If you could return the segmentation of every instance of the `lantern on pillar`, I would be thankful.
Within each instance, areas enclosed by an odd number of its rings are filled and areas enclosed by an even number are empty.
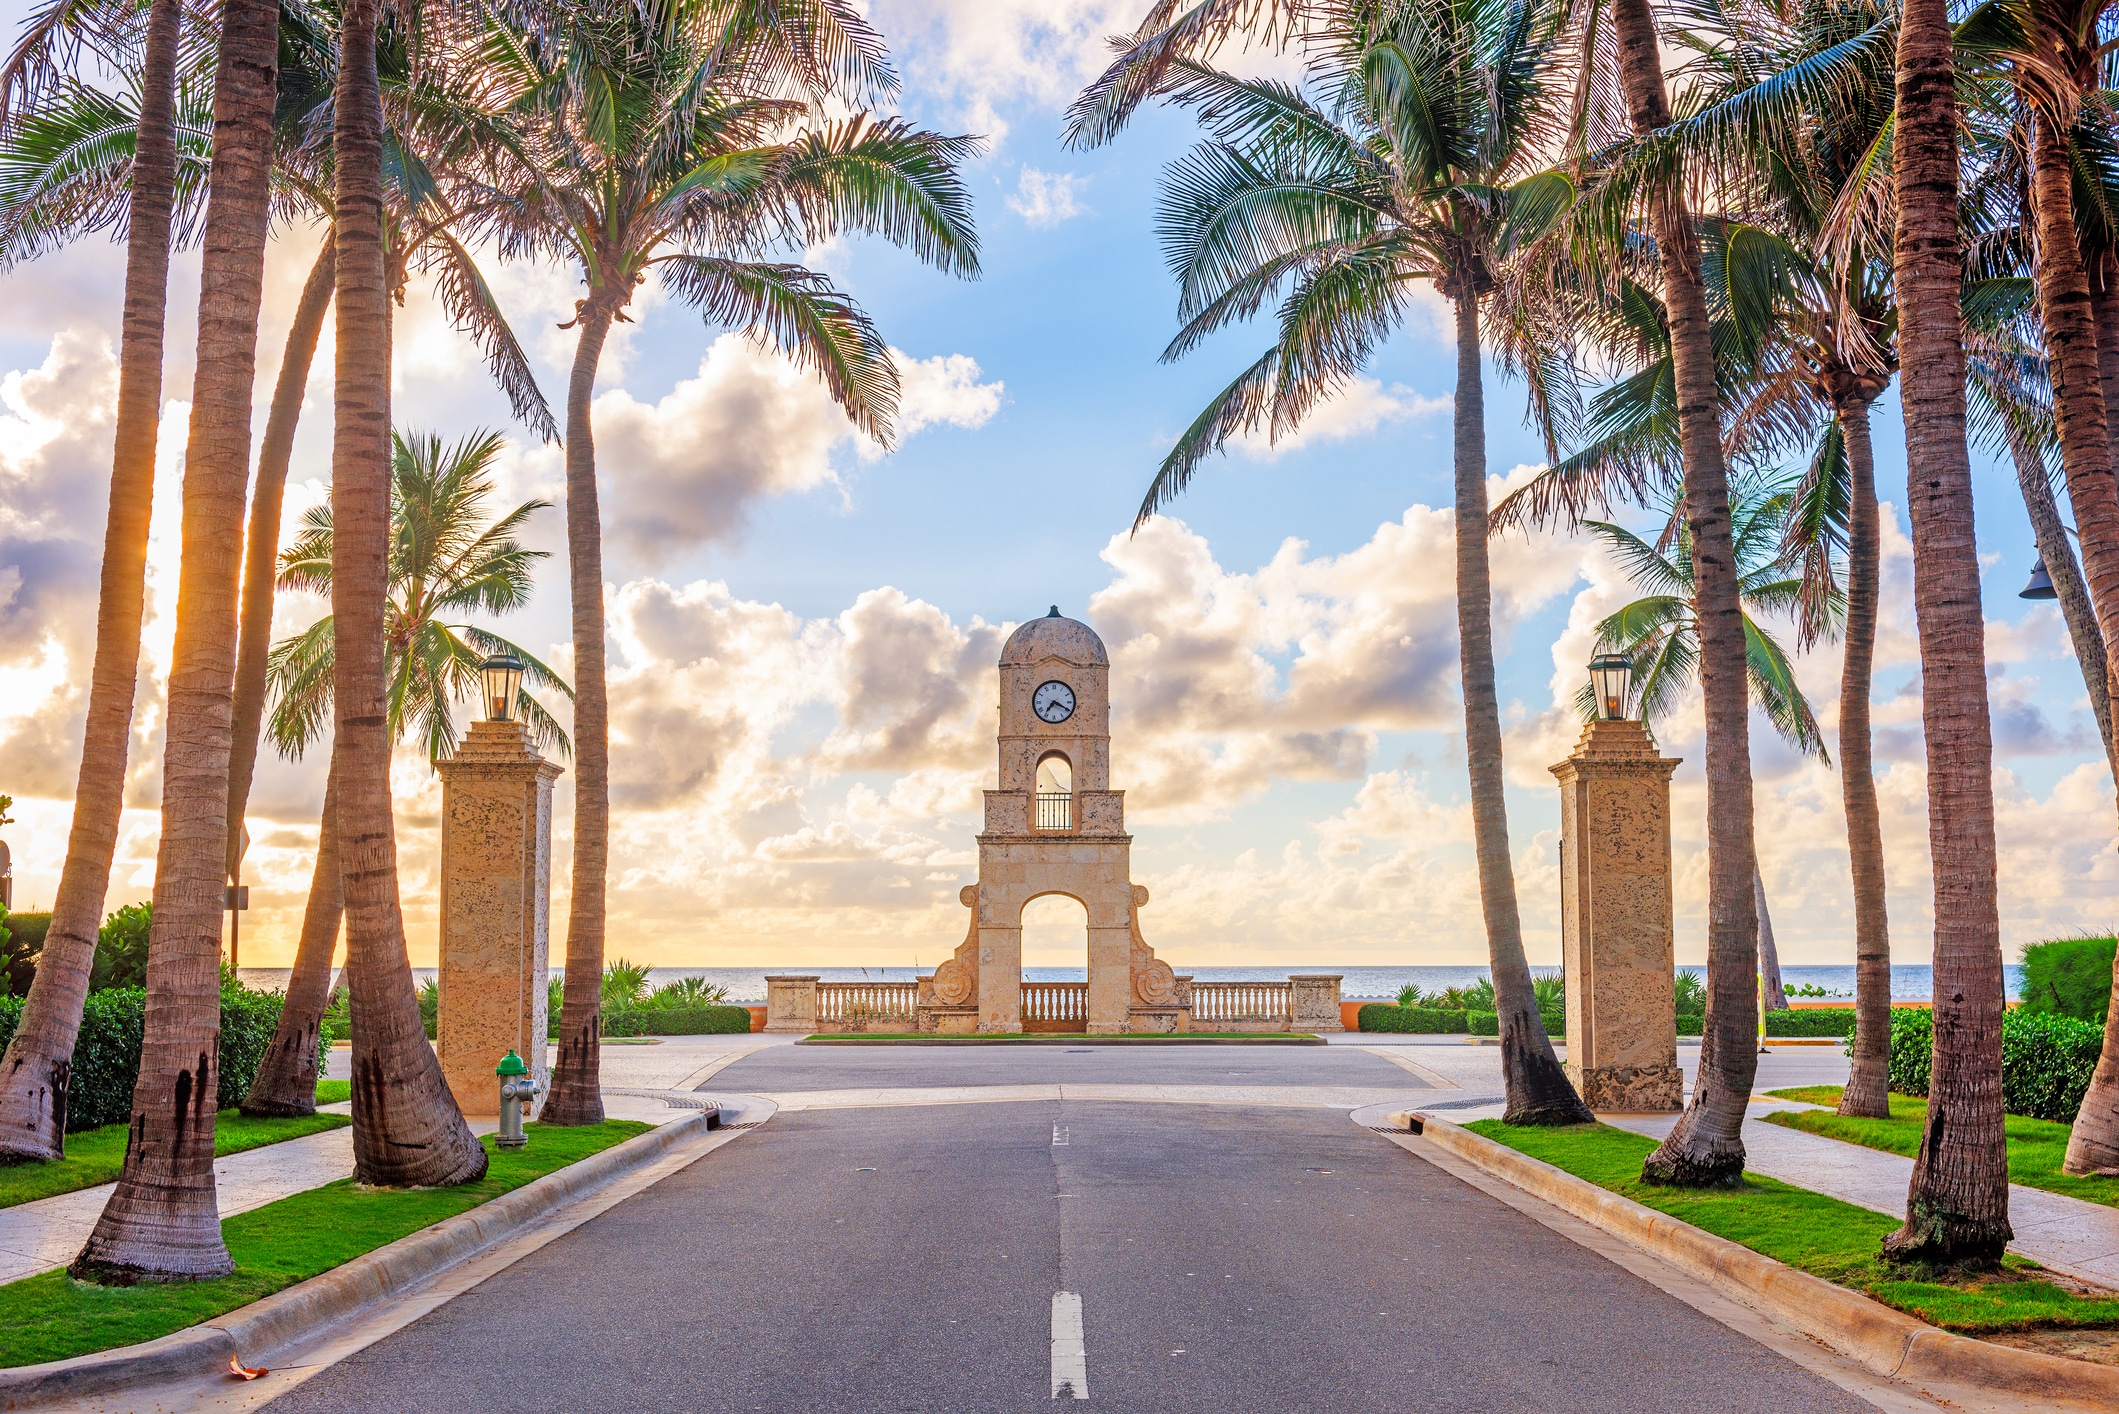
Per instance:
[[[1628,656],[1620,653],[1601,653],[1590,661],[1589,670],[1600,716],[1603,720],[1625,720],[1627,713],[1634,666]]]
[[[525,670],[524,664],[511,654],[500,654],[484,660],[479,667],[487,721],[512,721],[515,716],[518,695]]]

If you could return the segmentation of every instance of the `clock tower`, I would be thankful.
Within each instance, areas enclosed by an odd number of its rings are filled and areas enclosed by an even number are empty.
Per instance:
[[[1022,910],[1032,899],[1057,892],[1080,901],[1089,915],[1085,1031],[1094,1034],[1175,1030],[1179,1023],[1176,978],[1143,941],[1137,918],[1148,891],[1130,881],[1130,835],[1124,831],[1123,792],[1110,790],[1109,661],[1102,641],[1086,624],[1059,616],[1056,605],[1048,616],[1023,623],[1006,641],[999,663],[998,789],[985,792],[985,828],[979,836],[979,882],[960,891],[973,914],[966,940],[931,979],[935,1029],[987,1032],[1022,1031]]]

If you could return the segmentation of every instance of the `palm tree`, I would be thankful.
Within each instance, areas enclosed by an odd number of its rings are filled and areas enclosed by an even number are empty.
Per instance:
[[[140,49],[139,120],[130,171],[126,269],[112,476],[101,565],[96,638],[73,819],[50,927],[19,1025],[0,1062],[0,1162],[63,1158],[70,1068],[121,819],[144,608],[145,570],[160,409],[169,252],[177,185],[176,97],[181,11],[179,0],[152,0]],[[12,136],[5,107],[12,98],[35,94],[44,57],[82,7],[53,0],[0,72],[0,139]]]
[[[123,1172],[71,1272],[77,1277],[115,1284],[224,1275],[234,1268],[221,1239],[213,1169],[219,1019],[222,868],[240,542],[249,465],[252,386],[271,192],[278,5],[275,0],[229,0],[223,5],[215,89],[213,155],[204,231],[197,356],[186,462],[177,620],[168,688],[162,815],[148,964],[145,1032]]]
[[[1476,859],[1500,1020],[1509,1123],[1586,1123],[1591,1117],[1558,1063],[1538,1009],[1521,937],[1506,819],[1501,731],[1492,652],[1480,311],[1511,224],[1525,213],[1507,184],[1529,173],[1560,109],[1544,77],[1553,60],[1560,10],[1540,0],[1430,2],[1383,0],[1312,10],[1296,37],[1310,57],[1313,93],[1271,80],[1242,80],[1191,57],[1170,63],[1160,93],[1170,102],[1197,109],[1213,137],[1166,173],[1160,228],[1180,289],[1181,330],[1163,356],[1173,361],[1222,327],[1253,315],[1286,286],[1275,342],[1195,419],[1156,472],[1135,528],[1187,486],[1200,463],[1232,437],[1265,428],[1277,439],[1359,370],[1405,315],[1411,281],[1431,278],[1455,308],[1458,376],[1455,406],[1456,588]],[[1095,105],[1087,93],[1077,103],[1070,141],[1100,143],[1115,132],[1087,121]]]
[[[450,616],[472,613],[503,615],[526,607],[532,592],[534,564],[550,553],[529,548],[518,538],[531,516],[551,503],[532,499],[494,520],[485,519],[495,465],[507,446],[502,434],[486,429],[447,445],[436,435],[394,433],[389,580],[384,617],[389,738],[394,742],[415,730],[430,761],[452,758],[457,739],[452,708],[479,693],[479,665],[488,657],[506,653],[523,661],[527,670],[517,705],[520,719],[539,746],[570,753],[568,736],[528,687],[551,688],[571,698],[567,685],[532,653],[505,638]],[[335,672],[335,623],[329,614],[276,644],[268,659],[267,684],[274,704],[266,728],[280,754],[294,760],[323,735],[331,713]],[[286,591],[331,594],[335,543],[333,511],[328,503],[309,510],[295,539],[280,553],[277,585]]]
[[[547,556],[522,546],[515,534],[546,501],[529,501],[487,524],[483,509],[493,490],[490,470],[506,444],[489,431],[446,446],[437,437],[394,437],[393,527],[385,640],[390,662],[389,737],[396,743],[410,727],[420,732],[430,760],[450,757],[456,742],[452,706],[477,690],[477,665],[486,657],[505,652],[525,662],[529,682],[570,695],[564,682],[525,649],[476,626],[446,622],[450,615],[478,612],[503,615],[528,603],[534,562]],[[285,1001],[273,1037],[241,1109],[262,1117],[314,1112],[316,1035],[330,994],[330,964],[343,913],[334,780],[327,784],[314,876]],[[281,755],[296,760],[323,735],[332,709],[335,628],[329,615],[274,647],[265,674],[276,703],[269,730]],[[310,511],[296,540],[279,557],[278,584],[287,590],[330,593],[334,534],[328,505]],[[568,752],[568,737],[526,688],[518,696],[518,714],[539,744]]]
[[[487,1157],[451,1096],[426,1037],[405,947],[389,776],[388,663],[383,637],[389,578],[391,456],[389,387],[391,338],[382,148],[385,128],[377,63],[378,0],[346,0],[340,19],[340,60],[334,88],[333,129],[336,330],[333,460],[334,780],[347,923],[356,1178],[377,1186],[437,1186],[473,1181],[485,1173]]]
[[[588,291],[569,326],[579,330],[567,410],[567,515],[577,702],[573,873],[559,1059],[542,1119],[572,1125],[601,1120],[598,1039],[609,827],[608,740],[600,515],[589,402],[607,333],[651,273],[712,324],[741,326],[817,373],[859,428],[887,444],[897,380],[887,347],[865,315],[820,272],[755,258],[775,246],[813,244],[845,230],[878,232],[942,269],[970,277],[978,270],[970,204],[955,168],[978,144],[863,115],[814,126],[813,112],[828,101],[857,108],[895,89],[879,38],[844,0],[790,0],[764,13],[738,0],[698,0],[649,13],[623,0],[600,0],[556,14],[542,33],[525,37],[495,26],[487,48],[498,81],[514,92],[530,135],[519,160],[482,194],[466,187],[460,198],[499,238],[503,251],[564,259],[579,268]]]
[[[1701,643],[1694,562],[1679,499],[1674,496],[1661,508],[1672,528],[1653,542],[1614,522],[1588,521],[1583,525],[1645,594],[1602,620],[1597,627],[1597,650],[1622,652],[1635,663],[1635,700],[1643,720],[1651,723],[1669,713],[1697,680]],[[1807,587],[1782,545],[1786,523],[1799,506],[1795,487],[1747,476],[1732,486],[1732,525],[1747,651],[1749,695],[1783,739],[1807,756],[1830,764],[1823,733],[1795,675],[1788,651],[1758,619],[1764,615],[1800,616]],[[1587,720],[1598,713],[1593,691],[1585,682],[1575,704]]]
[[[1701,635],[1700,672],[1706,715],[1705,758],[1708,834],[1708,1009],[1693,1097],[1671,1133],[1643,1164],[1644,1179],[1683,1185],[1729,1184],[1741,1180],[1744,1154],[1741,1127],[1755,1072],[1757,927],[1745,637],[1736,571],[1713,347],[1699,241],[1681,188],[1658,188],[1649,202],[1648,225],[1654,238],[1669,323],[1675,413],[1683,464],[1684,510],[1693,550]],[[1635,134],[1650,135],[1672,122],[1655,23],[1648,0],[1612,0],[1609,22],[1620,90]],[[1601,49],[1592,6],[1584,60],[1593,67]]]
[[[386,230],[391,288],[400,295],[412,268],[435,275],[436,292],[456,326],[479,342],[495,380],[509,396],[515,413],[549,442],[559,434],[524,353],[471,254],[450,232],[457,217],[440,194],[441,178],[502,140],[473,83],[457,72],[474,66],[413,62],[408,25],[401,21],[383,27],[377,66],[394,160],[388,167]],[[228,873],[233,882],[239,866],[243,823],[262,724],[283,494],[303,393],[333,289],[335,244],[327,232],[289,331],[263,441],[248,527],[234,707],[234,741],[229,783]],[[283,51],[288,58],[279,89],[283,139],[282,187],[291,202],[327,221],[331,215],[329,142],[318,140],[317,129],[327,128],[336,55],[333,38],[317,14],[291,4],[283,8]],[[316,991],[327,978],[290,976],[289,991]],[[307,1096],[288,1096],[288,1104],[311,1104]]]
[[[2002,1001],[1990,730],[1985,681],[1984,637],[1965,414],[1965,363],[1960,314],[1963,261],[1959,238],[1959,128],[1951,28],[1945,0],[1904,0],[1896,65],[1894,284],[1900,309],[1901,392],[1909,468],[1908,507],[1915,553],[1914,593],[1921,649],[1934,901],[1934,1044],[1929,1113],[1943,1122],[1925,1125],[1909,1192],[1905,1225],[1885,1239],[1886,1255],[1922,1262],[1997,1261],[2010,1235],[1999,1060]]]

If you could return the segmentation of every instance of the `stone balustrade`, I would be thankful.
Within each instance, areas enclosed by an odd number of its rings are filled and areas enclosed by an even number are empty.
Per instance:
[[[768,976],[767,1032],[834,1033],[888,1033],[938,1030],[928,1013],[943,1011],[932,1002],[932,976],[912,981],[823,982],[814,974]],[[1180,974],[1174,999],[1179,1031],[1342,1032],[1339,974],[1303,974],[1284,981],[1201,982]],[[1022,1023],[1024,1031],[1072,1034],[1086,1029],[1088,990],[1087,982],[1022,982]]]

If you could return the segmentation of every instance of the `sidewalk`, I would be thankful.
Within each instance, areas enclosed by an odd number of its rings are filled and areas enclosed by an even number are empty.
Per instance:
[[[222,1217],[254,1209],[294,1194],[353,1175],[353,1132],[349,1126],[247,1151],[215,1160],[217,1203]],[[0,1209],[0,1283],[10,1282],[67,1264],[81,1251],[116,1184],[108,1183]],[[606,1116],[661,1125],[691,1112],[654,1099],[606,1092]],[[470,1127],[481,1135],[493,1132],[498,1123],[492,1119],[473,1119]],[[319,1107],[328,1112],[347,1113],[349,1102]]]

